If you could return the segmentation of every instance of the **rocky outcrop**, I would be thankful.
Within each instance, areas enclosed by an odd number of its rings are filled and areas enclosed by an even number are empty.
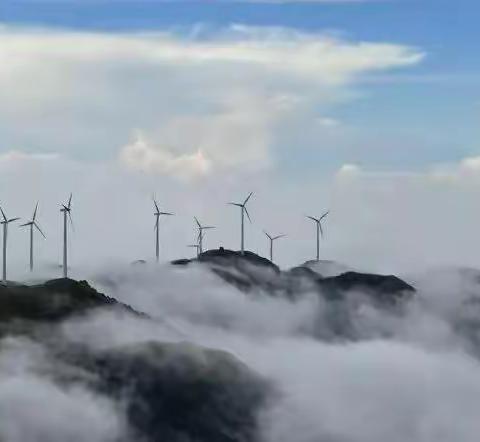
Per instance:
[[[61,359],[91,375],[87,377],[90,387],[99,393],[124,404],[126,417],[131,431],[130,440],[180,442],[194,440],[200,442],[252,442],[258,440],[256,416],[266,400],[270,388],[269,384],[230,354],[221,351],[205,349],[188,343],[165,343],[151,342],[97,353],[87,352],[77,349],[63,354]],[[79,382],[74,377],[70,382]]]
[[[98,292],[85,281],[77,281],[62,278],[48,281],[43,284],[30,286],[22,285],[0,285],[0,322],[16,320],[40,321],[45,322],[60,321],[74,315],[81,315],[94,309],[103,307],[120,309],[138,315],[132,308]]]
[[[148,316],[140,314],[128,306],[98,292],[86,282],[67,279],[58,279],[34,286],[14,285],[0,286],[0,337],[22,335],[22,341],[32,340],[41,346],[45,355],[42,360],[50,362],[48,366],[42,363],[41,375],[66,390],[79,385],[116,404],[126,426],[122,439],[114,442],[155,442],[161,440],[172,442],[253,442],[258,440],[257,415],[268,397],[271,387],[266,381],[229,353],[200,347],[189,343],[144,342],[100,350],[72,340],[62,332],[62,324],[71,318],[82,320],[87,313],[102,309],[114,309],[123,314],[135,316],[139,320],[152,321]],[[0,358],[3,343],[0,338]]]
[[[376,303],[387,306],[397,304],[402,301],[410,299],[416,289],[394,275],[382,275],[361,273],[349,271],[334,276],[324,277],[320,272],[322,268],[327,269],[329,274],[344,267],[330,262],[321,262],[316,265],[312,262],[308,262],[301,266],[293,268],[287,271],[282,271],[270,261],[251,252],[240,253],[235,251],[220,249],[206,252],[202,254],[197,259],[176,261],[172,264],[181,265],[196,263],[205,265],[214,273],[230,284],[247,293],[262,292],[274,296],[285,296],[291,299],[297,299],[306,293],[315,292],[327,300],[336,300],[343,299],[349,294],[361,293]]]
[[[386,305],[391,304],[395,304],[410,299],[412,295],[415,291],[414,287],[394,275],[388,275],[366,274],[354,272],[347,272],[334,277],[322,278],[318,280],[319,286],[331,296],[342,296],[344,292],[358,291],[368,296],[375,302]]]
[[[270,261],[251,252],[247,251],[243,254],[239,252],[221,248],[216,250],[210,250],[199,255],[199,258],[188,260],[178,260],[173,262],[174,265],[186,265],[194,263],[199,263],[208,266],[211,271],[230,284],[245,292],[260,289],[270,292],[274,292],[277,288],[276,281],[281,272],[279,268]]]

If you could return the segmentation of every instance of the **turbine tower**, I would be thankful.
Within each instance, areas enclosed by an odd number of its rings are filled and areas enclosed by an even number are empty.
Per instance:
[[[198,234],[198,249],[199,255],[204,252],[203,251],[203,239],[204,233],[202,233],[206,230],[213,229],[216,227],[212,226],[202,226],[196,217],[194,217],[196,224],[197,224],[199,233]]]
[[[8,225],[10,223],[18,220],[21,218],[15,217],[17,218],[8,219],[5,214],[2,208],[0,207],[1,214],[3,218],[4,219],[0,222],[3,226],[3,278],[3,283],[6,284],[7,282],[7,245]]]
[[[33,255],[34,239],[34,227],[38,230],[43,237],[46,238],[46,237],[37,222],[36,219],[38,207],[38,201],[37,203],[31,221],[21,225],[20,227],[29,227],[30,229],[30,271],[32,272],[34,268],[34,259]]]
[[[159,222],[160,216],[173,216],[173,213],[163,212],[160,211],[157,201],[153,198],[154,205],[155,207],[155,211],[154,215],[156,218],[155,227],[156,239],[155,237],[156,243],[155,242],[156,251],[156,261],[159,262],[160,243],[159,240]]]
[[[273,237],[268,233],[265,230],[264,232],[265,234],[268,238],[270,242],[270,260],[273,264],[273,245],[274,241],[275,241],[286,236],[284,234]]]
[[[190,248],[195,248],[196,250],[196,255],[198,259],[200,246],[199,244],[189,244],[191,245],[186,246]]]
[[[317,237],[316,256],[316,260],[319,261],[320,255],[319,251],[320,249],[320,236],[324,237],[323,236],[323,231],[321,223],[324,218],[329,214],[329,211],[325,212],[320,218],[316,218],[311,216],[306,217],[310,219],[316,223]]]
[[[72,194],[70,194],[69,199],[67,204],[61,204],[62,209],[61,207],[60,211],[63,212],[63,224],[64,228],[63,243],[63,277],[67,279],[68,273],[68,263],[67,240],[67,231],[68,233],[67,219],[68,217],[73,229],[73,222],[71,216],[71,208]]]
[[[228,204],[235,206],[242,208],[241,209],[241,254],[243,255],[245,251],[244,247],[245,243],[244,228],[244,215],[246,214],[251,223],[251,219],[247,210],[246,205],[253,193],[252,191],[245,200],[243,203],[236,203],[232,202]]]

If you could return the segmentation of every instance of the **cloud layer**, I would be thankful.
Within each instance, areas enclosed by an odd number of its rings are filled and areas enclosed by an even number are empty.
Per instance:
[[[342,148],[334,142],[348,135],[348,125],[332,116],[335,106],[355,98],[359,79],[371,73],[415,66],[423,60],[424,52],[399,44],[348,40],[326,34],[310,34],[282,28],[255,28],[236,25],[221,30],[198,26],[186,34],[173,31],[153,34],[110,34],[2,28],[0,43],[0,147],[1,189],[0,202],[12,216],[29,217],[37,200],[41,201],[42,219],[49,240],[38,244],[38,260],[54,266],[60,261],[61,228],[58,205],[73,190],[77,229],[71,238],[72,264],[97,263],[105,259],[132,260],[152,255],[151,193],[156,193],[164,209],[179,215],[161,225],[163,258],[171,259],[186,255],[195,234],[193,215],[219,228],[207,237],[207,247],[238,247],[238,214],[224,205],[255,190],[251,208],[254,224],[247,226],[247,246],[255,252],[266,253],[268,244],[261,230],[290,235],[278,246],[277,255],[281,265],[292,265],[314,256],[313,229],[303,217],[331,208],[321,255],[359,267],[387,271],[452,262],[475,265],[480,258],[472,242],[479,216],[475,208],[478,160],[472,157],[451,165],[435,164],[420,173],[380,173],[349,164],[329,172],[312,152],[326,148],[325,157]],[[10,266],[22,276],[28,239],[23,231],[10,230]],[[96,244],[95,258],[91,256],[90,244]],[[450,211],[445,208],[446,194],[451,202]]]
[[[319,127],[332,127],[333,118],[319,113],[319,109],[346,98],[349,88],[364,74],[414,66],[424,58],[423,51],[393,43],[350,41],[323,34],[310,34],[283,28],[258,28],[234,24],[229,28],[215,29],[199,26],[186,33],[165,32],[154,34],[103,34],[21,29],[5,27],[1,30],[0,53],[0,112],[2,134],[0,150],[25,149],[32,151],[59,151],[86,158],[113,158],[123,146],[120,157],[129,167],[150,173],[164,173],[184,178],[240,167],[262,169],[276,161],[276,151],[282,143],[277,131],[287,124],[291,133],[299,133],[317,120]],[[134,133],[142,133],[140,139],[134,138]]]

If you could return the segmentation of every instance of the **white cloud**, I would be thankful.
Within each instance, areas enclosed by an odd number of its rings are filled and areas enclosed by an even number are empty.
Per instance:
[[[321,137],[348,130],[348,122],[334,120],[331,106],[346,98],[360,76],[371,71],[391,69],[417,64],[424,55],[415,49],[395,44],[354,42],[279,28],[251,28],[237,25],[220,31],[202,31],[187,38],[170,33],[149,35],[92,34],[4,28],[0,40],[0,59],[10,61],[0,65],[0,149],[7,151],[0,159],[1,202],[12,215],[29,216],[37,198],[41,201],[42,219],[49,240],[38,247],[39,259],[58,263],[61,231],[58,204],[73,190],[77,229],[72,239],[72,263],[88,262],[92,242],[97,246],[96,260],[114,257],[131,260],[151,255],[150,196],[155,190],[168,210],[178,214],[174,221],[165,221],[162,254],[168,260],[189,254],[184,245],[194,240],[193,214],[219,227],[207,237],[207,247],[238,245],[238,216],[224,204],[252,190],[257,191],[251,205],[254,224],[248,227],[248,248],[263,253],[266,247],[263,229],[290,234],[277,248],[280,264],[295,264],[313,256],[312,231],[302,216],[307,212],[332,208],[321,255],[370,268],[397,268],[419,257],[424,263],[441,259],[439,240],[452,226],[463,234],[474,235],[476,212],[470,211],[471,226],[463,227],[454,219],[435,222],[444,203],[441,193],[446,188],[464,209],[473,203],[471,177],[458,187],[432,179],[438,171],[472,176],[477,162],[471,159],[459,166],[435,167],[423,174],[372,174],[358,166],[344,166],[334,179],[321,170],[313,176],[303,176],[304,143],[321,147],[327,144]],[[11,265],[23,270],[28,237],[11,230]],[[478,255],[471,242],[448,240],[453,253],[447,257],[473,263]],[[96,215],[108,213],[116,222],[99,228]],[[422,232],[421,241],[406,249],[405,242],[416,231]],[[14,147],[37,153],[29,155],[11,152]],[[84,155],[90,162],[68,160],[74,155]],[[412,217],[404,216],[413,212],[423,222],[417,225]],[[295,169],[295,174],[283,172],[284,168]],[[55,151],[57,156],[40,154]]]
[[[480,384],[478,360],[466,351],[465,344],[468,332],[457,326],[465,300],[478,290],[478,285],[463,275],[456,280],[454,272],[442,272],[440,276],[429,274],[404,315],[393,317],[382,311],[359,310],[352,317],[353,329],[357,331],[355,342],[336,341],[325,342],[306,336],[307,330],[329,327],[322,319],[324,305],[316,295],[296,303],[285,302],[280,297],[262,296],[242,296],[233,288],[201,269],[181,269],[153,266],[113,269],[109,266],[104,275],[110,283],[105,289],[112,295],[159,319],[154,322],[140,321],[136,318],[119,320],[118,316],[102,313],[65,324],[62,331],[69,338],[96,348],[106,348],[154,340],[178,341],[187,339],[204,346],[220,348],[233,353],[258,373],[271,381],[279,393],[267,404],[259,420],[262,425],[262,440],[310,442],[314,441],[399,442],[434,442],[444,435],[446,440],[472,442],[477,440]],[[447,297],[449,307],[439,306]],[[362,334],[366,328],[369,339]]]
[[[55,153],[41,154],[43,153],[29,153],[17,150],[12,150],[5,153],[0,153],[0,167],[4,164],[8,167],[10,167],[16,163],[22,162],[35,161],[48,161],[55,160],[59,159],[59,155]]]
[[[266,168],[275,162],[275,150],[282,141],[276,138],[279,129],[290,125],[289,131],[301,133],[315,121],[325,128],[338,124],[334,119],[317,115],[319,109],[345,99],[348,90],[362,74],[413,66],[424,58],[423,52],[408,46],[386,43],[348,41],[322,34],[311,34],[283,28],[265,28],[233,25],[224,29],[192,30],[190,35],[179,36],[173,32],[145,34],[109,34],[66,31],[52,31],[5,27],[0,32],[0,149],[12,150],[13,145],[33,151],[57,151],[87,158],[112,158],[138,128],[148,140],[148,152],[138,144],[126,146],[121,157],[137,170],[173,174],[183,177],[237,168]]]
[[[228,170],[242,169],[242,171],[264,169],[270,166],[271,128],[288,107],[284,100],[271,102],[251,97],[232,97],[220,111],[207,115],[185,116],[172,118],[155,130],[161,142],[157,143],[146,141],[144,133],[132,143],[127,145],[121,150],[120,159],[129,169],[152,173],[162,173],[183,178],[193,178]]]
[[[430,170],[430,175],[432,179],[449,181],[459,183],[473,180],[478,181],[480,178],[480,156],[473,156],[462,159],[458,164],[443,164],[437,165]]]
[[[218,38],[198,39],[180,38],[168,33],[138,35],[104,34],[66,32],[22,31],[7,29],[3,31],[0,46],[0,60],[2,64],[2,77],[7,78],[18,73],[25,73],[25,68],[46,61],[67,67],[69,63],[98,62],[102,63],[117,62],[124,64],[131,62],[153,65],[169,63],[183,67],[198,67],[210,63],[220,64],[227,63],[239,67],[246,65],[263,67],[271,72],[288,72],[312,77],[318,82],[337,83],[363,72],[389,69],[417,64],[425,56],[422,52],[407,46],[386,43],[352,42],[339,40],[327,35],[308,34],[283,28],[264,28],[236,25],[221,32]],[[46,72],[53,73],[53,69],[44,69],[39,72],[39,76]]]
[[[67,388],[56,382],[43,347],[27,340],[8,338],[0,342],[1,359],[0,364],[0,419],[2,423],[0,427],[0,438],[5,441],[12,442],[43,440],[54,442],[70,441],[87,442],[100,442],[120,438],[125,430],[119,407],[111,401],[79,385]]]
[[[324,127],[331,128],[333,128],[338,126],[341,124],[339,120],[333,118],[327,117],[319,117],[317,120],[318,124],[319,124]]]
[[[340,261],[355,257],[356,265],[360,266],[374,256],[377,263],[372,268],[379,266],[386,272],[394,272],[400,269],[407,271],[438,265],[462,265],[475,267],[480,265],[480,256],[471,240],[476,236],[477,226],[480,221],[477,190],[480,182],[480,172],[478,157],[470,157],[448,164],[432,164],[423,170],[377,171],[355,165],[344,165],[335,176],[334,206],[333,211],[336,225],[333,232],[336,251]],[[343,242],[342,236],[347,229],[349,233]]]
[[[345,164],[340,167],[340,168],[338,172],[338,176],[342,177],[346,177],[357,174],[362,171],[361,170],[361,169],[358,165],[354,164]]]
[[[123,148],[120,157],[121,161],[131,169],[151,173],[156,173],[183,177],[186,178],[193,178],[207,174],[210,168],[210,162],[199,148],[196,153],[176,155],[169,150],[159,146],[155,146],[147,141],[141,133],[138,133],[135,140]]]

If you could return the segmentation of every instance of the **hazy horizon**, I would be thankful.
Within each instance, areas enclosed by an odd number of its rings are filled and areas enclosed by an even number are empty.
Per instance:
[[[246,249],[268,257],[268,241],[262,230],[289,236],[276,244],[276,261],[285,268],[315,257],[315,229],[304,215],[317,216],[330,209],[321,246],[321,258],[377,272],[401,272],[439,266],[480,266],[480,251],[475,240],[480,220],[477,189],[480,183],[478,61],[473,55],[479,30],[474,18],[479,9],[475,2],[418,1],[376,2],[323,1],[301,2],[221,1],[217,2],[137,1],[3,1],[0,13],[0,203],[9,216],[30,217],[36,201],[40,202],[39,221],[48,238],[36,240],[36,262],[50,265],[61,261],[61,218],[58,205],[73,191],[73,214],[76,229],[71,236],[71,266],[116,259],[122,262],[154,258],[153,207],[150,196],[155,193],[162,209],[176,213],[176,218],[160,219],[162,261],[192,255],[187,247],[195,238],[194,216],[218,228],[206,234],[206,248],[240,248],[239,213],[225,204],[255,192],[249,207],[253,222],[246,225]],[[28,234],[12,225],[9,231],[10,273],[19,277],[28,265]]]

